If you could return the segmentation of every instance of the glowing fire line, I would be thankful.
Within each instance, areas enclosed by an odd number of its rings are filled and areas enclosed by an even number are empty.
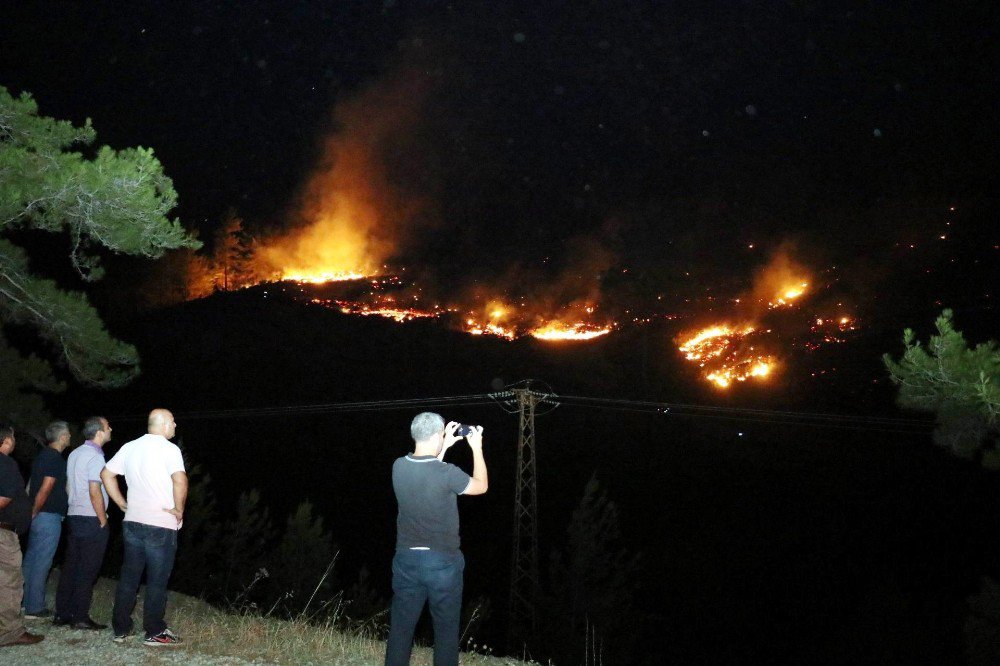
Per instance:
[[[611,332],[611,327],[596,327],[582,323],[569,324],[551,323],[530,332],[530,336],[543,340],[589,340],[606,335]]]
[[[318,284],[366,279],[374,276],[354,271],[334,271],[332,272],[306,273],[287,273],[283,274],[282,279],[301,283]]]

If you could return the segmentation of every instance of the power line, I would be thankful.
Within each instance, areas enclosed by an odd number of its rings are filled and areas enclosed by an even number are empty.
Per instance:
[[[932,421],[900,418],[804,412],[719,407],[665,403],[619,399],[611,399],[576,396],[557,396],[556,401],[565,406],[643,413],[657,413],[669,416],[750,422],[837,428],[902,433],[924,432],[935,426]]]
[[[207,420],[258,417],[285,417],[357,412],[404,410],[420,408],[444,408],[495,405],[510,413],[519,412],[515,396],[516,390],[531,390],[538,398],[538,405],[548,404],[550,409],[537,415],[541,415],[561,406],[610,411],[659,414],[664,416],[822,427],[904,433],[933,429],[934,422],[929,420],[844,414],[793,411],[661,402],[590,396],[559,395],[550,391],[542,392],[529,389],[507,389],[500,392],[440,397],[361,401],[178,412],[177,417],[184,420]],[[145,419],[144,415],[115,416],[115,420],[128,421]],[[514,386],[527,386],[524,382]]]
[[[242,418],[247,417],[290,416],[307,415],[342,412],[386,411],[398,409],[410,409],[422,407],[440,407],[477,406],[492,403],[500,394],[476,394],[478,395],[449,396],[434,398],[420,398],[347,402],[341,403],[321,403],[315,404],[191,411],[178,411],[175,415],[178,419],[190,420]],[[145,419],[146,415],[123,415],[114,418],[125,421]]]

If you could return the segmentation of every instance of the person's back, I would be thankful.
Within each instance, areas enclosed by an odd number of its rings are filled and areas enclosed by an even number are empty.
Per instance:
[[[115,456],[113,471],[124,476],[128,485],[127,509],[123,520],[172,529],[177,529],[176,518],[163,510],[174,506],[173,485],[171,479],[172,473],[183,469],[183,460],[179,448],[162,436],[154,434],[145,434],[137,439],[126,443]]]
[[[467,438],[473,452],[474,470],[472,478],[458,467],[442,462],[446,450],[462,437],[456,435],[457,423],[446,424],[440,415],[426,412],[416,416],[411,424],[411,435],[414,440],[414,452],[398,459],[393,463],[392,482],[398,505],[396,549],[392,567],[393,596],[385,662],[389,666],[401,666],[409,662],[414,631],[425,603],[429,604],[434,626],[434,662],[436,666],[453,666],[458,664],[458,640],[465,562],[460,546],[457,498],[459,494],[483,494],[489,485],[482,453],[482,427],[470,428]]]
[[[124,555],[113,607],[114,642],[121,643],[127,641],[134,629],[132,614],[144,572],[146,584],[143,614],[144,646],[170,646],[179,644],[181,640],[167,625],[165,618],[167,599],[167,586],[173,566],[177,547],[177,533],[183,523],[183,514],[187,498],[188,481],[180,448],[168,441],[175,436],[176,423],[170,410],[159,408],[150,411],[147,434],[124,445],[107,464],[100,475],[111,497],[125,512],[122,527]],[[128,485],[127,498],[122,494],[117,478],[124,474]]]
[[[397,548],[424,548],[449,553],[457,552],[460,548],[459,521],[457,497],[468,486],[469,476],[456,466],[443,462],[432,456],[419,457],[408,455],[395,460],[391,477],[398,505],[397,530]]]

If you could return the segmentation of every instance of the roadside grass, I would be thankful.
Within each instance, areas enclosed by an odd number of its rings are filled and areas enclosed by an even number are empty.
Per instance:
[[[315,664],[374,665],[384,663],[385,642],[375,637],[373,631],[363,628],[345,631],[333,627],[334,621],[313,623],[304,618],[285,620],[253,613],[227,613],[194,597],[170,591],[166,616],[171,628],[182,637],[184,642],[175,648],[146,648],[151,651],[167,649],[189,653],[195,662],[198,656],[216,657],[222,663]],[[98,622],[110,622],[116,580],[101,578],[95,587],[91,616]],[[531,662],[467,651],[461,655],[460,663],[487,666],[517,666]],[[431,648],[415,647],[410,664],[431,666],[433,660]],[[141,624],[143,589],[133,612],[137,633],[130,641],[138,644],[142,639]],[[151,664],[158,660],[151,654]]]

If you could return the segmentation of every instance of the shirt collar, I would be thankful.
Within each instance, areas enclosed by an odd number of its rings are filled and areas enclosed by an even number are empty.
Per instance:
[[[83,445],[88,445],[95,449],[95,450],[99,452],[103,452],[103,451],[102,447],[97,445],[93,440],[86,440]]]

